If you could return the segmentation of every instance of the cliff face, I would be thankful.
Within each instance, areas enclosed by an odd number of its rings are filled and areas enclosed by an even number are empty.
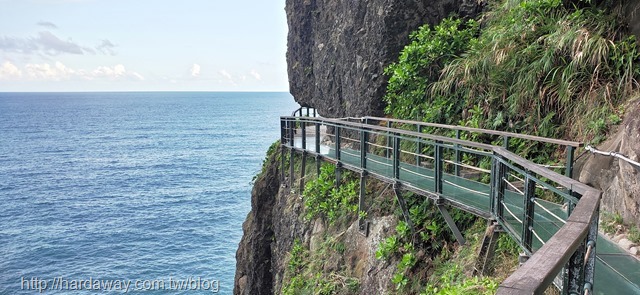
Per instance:
[[[272,213],[276,202],[276,196],[280,188],[277,161],[274,153],[267,161],[266,170],[255,181],[252,191],[251,203],[252,208],[243,224],[243,236],[236,254],[237,265],[236,270],[234,288],[236,294],[272,294],[272,283],[273,277],[272,273],[271,244],[274,234],[273,217]]]
[[[462,16],[473,16],[481,9],[477,0],[432,0],[410,1],[389,0],[353,1],[323,0],[286,0],[286,9],[289,28],[287,57],[290,91],[296,101],[303,106],[316,107],[322,116],[333,117],[375,115],[382,115],[384,105],[381,99],[384,94],[387,79],[383,77],[383,68],[397,58],[399,52],[408,42],[408,34],[427,22],[433,25],[453,13],[458,13]]]
[[[359,294],[383,294],[394,288],[391,279],[397,263],[385,262],[376,258],[375,253],[381,240],[396,226],[397,220],[396,216],[371,216],[368,236],[361,235],[354,215],[352,221],[340,226],[330,226],[321,218],[310,221],[303,220],[303,201],[298,188],[292,189],[287,186],[288,179],[281,186],[278,151],[267,160],[265,171],[256,179],[251,199],[252,209],[243,225],[244,234],[241,240],[236,254],[237,264],[234,287],[234,294],[281,294],[286,279],[289,255],[296,240],[310,250],[304,258],[306,262],[322,263],[318,268],[327,273],[338,273],[342,276],[352,278],[359,282]],[[339,241],[345,247],[341,252],[327,250],[326,246],[328,239],[333,242]]]
[[[621,160],[606,156],[598,155],[589,155],[585,160],[579,176],[580,181],[591,185],[603,191],[601,206],[604,211],[619,213],[626,222],[640,225],[640,168],[634,166]],[[625,120],[619,127],[617,132],[597,148],[603,151],[613,151],[624,155],[635,161],[640,161],[640,119],[637,115],[640,111],[640,102],[636,101],[628,109]]]

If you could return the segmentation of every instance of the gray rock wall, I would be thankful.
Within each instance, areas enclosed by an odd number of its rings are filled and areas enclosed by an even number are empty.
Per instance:
[[[623,161],[608,156],[594,155],[588,155],[584,162],[579,164],[580,171],[579,176],[580,181],[591,185],[603,191],[601,209],[605,211],[620,213],[626,223],[634,223],[640,226],[640,169]],[[628,108],[626,117],[616,133],[608,140],[597,148],[603,151],[614,151],[622,154],[635,161],[640,161],[640,116],[640,102],[636,101]]]
[[[382,115],[384,106],[381,99],[385,91],[387,79],[383,75],[383,68],[396,59],[400,51],[408,42],[409,33],[426,23],[434,24],[453,13],[458,13],[463,16],[474,16],[480,8],[477,0],[427,0],[415,1],[393,0],[350,0],[346,1],[332,0],[286,0],[286,9],[289,28],[287,57],[290,91],[296,101],[303,106],[316,107],[322,116],[331,117],[374,115]]]

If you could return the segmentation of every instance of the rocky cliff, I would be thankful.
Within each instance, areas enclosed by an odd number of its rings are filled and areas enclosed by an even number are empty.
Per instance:
[[[243,225],[244,234],[236,254],[237,264],[234,287],[234,294],[283,294],[283,283],[291,279],[288,274],[290,254],[296,240],[309,249],[303,259],[305,263],[321,264],[315,267],[323,273],[329,273],[340,279],[344,278],[357,282],[358,294],[383,294],[392,289],[391,279],[397,263],[386,262],[376,258],[375,253],[381,240],[396,226],[397,218],[392,214],[371,214],[370,219],[369,236],[364,236],[359,231],[355,215],[346,218],[342,224],[329,226],[325,219],[304,220],[302,197],[298,194],[299,188],[288,188],[288,175],[284,182],[280,183],[279,151],[273,153],[266,161],[264,170],[255,181],[251,199],[252,209]],[[335,250],[337,245],[342,245],[339,251]],[[355,290],[346,289],[351,295]],[[337,294],[345,293],[334,289]]]
[[[612,157],[599,155],[587,155],[583,162],[579,162],[580,171],[579,176],[580,181],[591,185],[603,191],[601,206],[603,211],[619,213],[627,223],[634,223],[640,227],[640,167],[636,167],[626,162]],[[604,143],[598,146],[598,150],[617,152],[635,161],[640,162],[640,118],[636,115],[640,114],[640,101],[635,101],[629,106],[625,119],[616,132]]]
[[[381,115],[384,108],[381,98],[384,94],[387,80],[383,75],[383,68],[397,58],[399,52],[408,41],[409,34],[423,24],[434,24],[453,13],[458,13],[462,16],[474,16],[480,9],[479,0],[431,0],[409,1],[390,0],[354,1],[322,0],[286,0],[286,9],[289,28],[287,57],[290,91],[296,101],[303,106],[316,107],[322,116],[331,117]]]

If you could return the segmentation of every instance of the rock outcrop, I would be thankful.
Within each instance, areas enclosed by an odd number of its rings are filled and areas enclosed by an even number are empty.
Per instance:
[[[252,209],[243,224],[243,230],[244,234],[236,253],[236,270],[234,288],[236,294],[273,294],[272,289],[273,277],[272,273],[271,244],[274,234],[273,219],[273,210],[280,187],[277,161],[275,152],[268,159],[263,173],[255,179],[251,200]]]
[[[620,213],[625,221],[630,223],[634,222],[640,227],[640,168],[612,157],[599,155],[588,155],[584,162],[578,163],[580,181],[591,185],[601,190],[603,194],[601,210]],[[636,100],[628,109],[624,121],[619,127],[617,132],[604,143],[598,146],[599,151],[612,151],[622,154],[635,161],[640,161],[640,118],[636,115],[640,113],[640,102]]]
[[[365,237],[358,231],[358,223],[354,215],[353,221],[341,227],[335,226],[329,227],[322,218],[307,222],[303,218],[303,201],[298,193],[287,186],[288,180],[281,184],[278,156],[277,152],[267,158],[266,170],[256,179],[251,199],[252,209],[243,225],[244,234],[240,242],[236,255],[237,262],[234,289],[234,294],[280,294],[282,290],[290,252],[296,239],[309,249],[309,258],[321,255],[325,272],[344,272],[359,281],[359,294],[383,294],[394,288],[391,278],[396,268],[396,264],[377,259],[375,253],[380,242],[396,226],[397,218],[393,215],[370,217],[369,235]],[[340,236],[346,248],[340,253],[328,254],[322,245],[327,237],[336,237]],[[340,235],[330,230],[341,230]]]
[[[425,23],[433,25],[455,12],[462,16],[475,16],[481,8],[478,0],[431,0],[409,1],[390,0],[352,1],[322,0],[286,0],[286,9],[289,28],[287,57],[290,91],[296,101],[303,106],[316,107],[322,116],[333,117],[375,115],[382,115],[384,107],[382,100],[386,87],[387,80],[383,74],[383,68],[396,59],[400,51],[408,42],[410,33]]]

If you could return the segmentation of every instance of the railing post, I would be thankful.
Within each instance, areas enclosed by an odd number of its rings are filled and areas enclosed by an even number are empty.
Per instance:
[[[494,161],[496,162],[494,182],[493,200],[494,202],[494,210],[493,214],[495,215],[496,219],[500,221],[504,221],[504,210],[503,205],[504,195],[506,187],[504,180],[506,173],[506,166],[500,160],[501,156],[494,153]]]
[[[573,176],[573,166],[575,151],[575,147],[571,146],[567,146],[566,151],[567,155],[566,156],[566,161],[565,176],[572,178]]]
[[[400,137],[394,135],[393,142],[393,176],[395,180],[399,180],[400,176],[399,173],[400,169]]]
[[[455,176],[460,176],[460,168],[461,158],[460,147],[459,143],[454,145],[455,149],[455,164],[456,162],[454,169]],[[456,130],[456,139],[460,139],[460,130]]]
[[[335,172],[336,178],[336,187],[339,187],[341,182],[341,167],[342,165],[340,159],[341,161],[340,150],[341,141],[340,132],[341,128],[339,126],[335,126],[335,146],[336,160],[337,160]]]
[[[305,180],[306,167],[307,151],[305,150],[302,151],[301,168],[301,176],[299,182],[300,191],[300,195],[302,195],[304,191],[305,183],[304,178]]]
[[[585,249],[586,243],[583,241],[573,254],[564,269],[563,287],[562,294],[582,294],[581,289],[585,286],[583,285],[584,279],[584,267],[583,263],[585,255]]]
[[[437,140],[434,144],[434,175],[435,193],[442,194],[443,170],[443,161],[442,157],[443,151],[442,142]]]
[[[341,130],[339,126],[335,126],[335,152],[336,160],[340,161],[340,149],[341,141],[340,130]]]
[[[286,134],[286,123],[285,119],[281,118],[280,120],[281,136],[281,143],[280,154],[281,162],[280,181],[283,182],[285,178],[285,154]]]
[[[281,132],[280,141],[281,145],[285,144],[286,130],[285,120],[282,117],[280,120],[280,134]]]
[[[417,138],[416,160],[416,166],[418,166],[418,168],[421,164],[421,156],[423,148],[423,144],[421,138]],[[423,130],[423,126],[420,124],[418,124],[417,127],[418,130],[417,131],[422,134]]]
[[[490,185],[490,209],[491,213],[495,216],[497,215],[496,212],[496,202],[497,180],[498,162],[495,153],[494,153],[491,160],[491,164]]]
[[[583,291],[588,290],[590,295],[593,293],[592,290],[594,284],[594,280],[596,257],[596,248],[598,233],[599,209],[599,205],[591,221],[591,223],[587,239],[587,244],[586,255],[584,262],[584,282]]]
[[[290,158],[289,162],[290,166],[290,189],[293,189],[295,177],[294,176],[294,157],[295,153],[294,149],[295,145],[294,132],[295,123],[291,122],[289,125],[289,129],[290,149]]]
[[[390,157],[390,153],[389,150],[392,146],[393,143],[391,139],[391,134],[388,130],[387,133],[387,140],[385,152],[385,157],[388,158]],[[387,128],[390,128],[391,126],[391,121],[387,121],[387,125],[386,123]]]
[[[364,129],[360,129],[360,153],[361,151],[360,158],[361,162],[360,165],[363,170],[366,170],[367,166],[366,156],[367,154],[367,149],[368,145],[367,144],[368,138],[368,134]]]
[[[301,121],[300,123],[301,125],[301,145],[303,150],[306,150],[306,123]]]
[[[507,150],[509,150],[509,143],[510,137],[505,135],[503,135],[503,147]]]
[[[321,159],[320,152],[320,123],[316,121],[315,126],[315,139],[316,167],[316,171],[318,177],[320,174],[320,157]]]
[[[522,234],[523,244],[529,255],[533,252],[533,247],[532,243],[533,239],[534,214],[535,202],[535,182],[530,178],[529,171],[526,171],[525,180],[524,194],[523,211],[524,215],[522,229]]]

